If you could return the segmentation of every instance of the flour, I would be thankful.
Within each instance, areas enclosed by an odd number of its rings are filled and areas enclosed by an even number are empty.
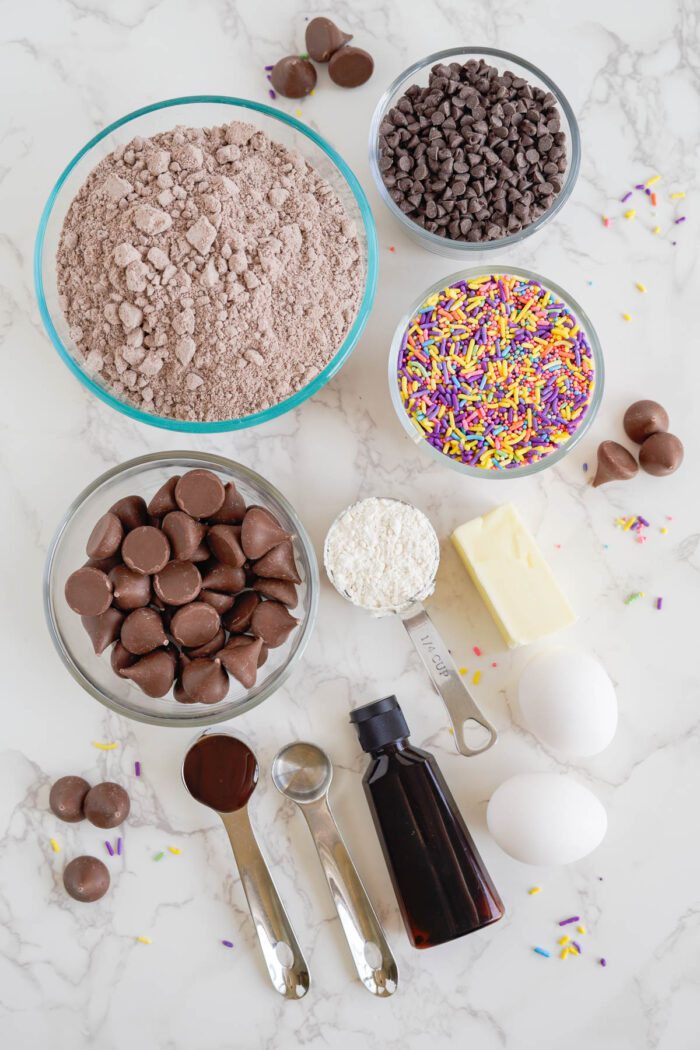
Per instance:
[[[384,498],[368,498],[352,505],[339,516],[329,530],[324,547],[324,560],[327,573],[334,586],[353,603],[378,614],[399,610],[415,599],[426,597],[432,591],[439,560],[439,545],[434,529],[425,515],[416,508],[399,500]]]

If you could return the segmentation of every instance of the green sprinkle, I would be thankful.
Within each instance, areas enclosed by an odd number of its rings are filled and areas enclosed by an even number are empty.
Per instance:
[[[161,851],[154,856],[154,861],[160,861],[164,856],[165,855],[163,851]]]
[[[644,592],[633,592],[624,600],[624,604],[628,605],[634,601],[644,597]]]

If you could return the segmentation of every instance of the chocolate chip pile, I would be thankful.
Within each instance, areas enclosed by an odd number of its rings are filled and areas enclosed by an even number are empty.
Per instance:
[[[365,83],[372,75],[374,68],[374,61],[368,51],[347,44],[354,36],[343,31],[327,17],[315,17],[307,24],[305,36],[307,55],[287,55],[271,67],[265,67],[270,70],[268,78],[272,86],[271,94],[273,98],[275,91],[285,97],[297,99],[310,94],[315,88],[317,81],[317,73],[312,61],[328,65],[329,78],[339,86],[347,88],[357,87]]]
[[[562,176],[567,167],[566,139],[555,97],[509,71],[500,73],[482,59],[432,67],[427,88],[413,84],[385,116],[379,130],[379,170],[392,199],[411,220],[433,234],[457,241],[479,242],[497,240],[526,228],[551,207],[562,186]]]
[[[683,462],[684,448],[680,439],[668,431],[670,423],[668,412],[661,404],[645,398],[630,405],[624,414],[623,425],[627,437],[639,446],[639,467],[634,455],[620,443],[610,440],[602,441],[597,450],[597,469],[592,483],[594,488],[612,481],[628,480],[636,475],[640,465],[645,472],[655,476],[666,476],[674,473]]]
[[[150,697],[164,697],[174,685],[173,696],[180,703],[216,703],[227,697],[230,674],[247,689],[252,688],[269,649],[282,645],[299,621],[288,612],[297,605],[297,584],[301,582],[294,558],[292,537],[267,508],[246,504],[232,481],[225,484],[209,470],[198,469],[169,478],[147,505],[139,495],[120,499],[95,525],[85,547],[89,561],[70,575],[65,585],[66,602],[80,617],[98,655],[112,645],[111,662],[114,673],[135,683]]]

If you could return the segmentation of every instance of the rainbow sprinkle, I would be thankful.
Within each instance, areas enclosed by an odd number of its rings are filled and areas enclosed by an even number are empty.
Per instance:
[[[52,837],[49,841],[52,849],[54,853],[60,852],[61,848],[59,844],[56,839]]]
[[[109,855],[112,857],[116,854],[111,844],[107,839],[104,844]]]
[[[100,750],[106,751],[113,750],[119,747],[119,743],[117,742],[104,743],[93,741],[92,746]]]
[[[558,924],[560,927],[574,923],[580,922],[580,916],[576,915],[577,916],[572,916],[563,920],[559,921]]]
[[[229,948],[233,948],[234,946],[233,942],[232,942],[228,940],[221,940],[221,944],[226,947]]]
[[[545,949],[538,946],[533,948],[533,952],[544,957],[549,958],[551,957],[551,953]]]
[[[478,670],[474,673],[472,681],[473,685],[478,685],[481,679],[481,671]]]
[[[628,605],[629,604],[645,596],[644,592],[633,592],[624,600],[624,604]]]
[[[509,274],[495,274],[458,282],[430,296],[409,323],[400,345],[397,381],[403,408],[422,437],[437,451],[464,464],[483,469],[516,469],[539,461],[564,445],[583,421],[594,387],[594,365],[587,337],[567,306],[539,282]]]
[[[140,761],[136,760],[134,764],[134,773],[136,777],[140,777],[141,775],[141,765]]]
[[[528,894],[530,895],[534,895],[540,893],[542,888],[539,886],[533,886],[528,890]]]
[[[146,945],[152,944],[152,940],[149,938],[144,936],[140,936],[136,938],[136,942]]]

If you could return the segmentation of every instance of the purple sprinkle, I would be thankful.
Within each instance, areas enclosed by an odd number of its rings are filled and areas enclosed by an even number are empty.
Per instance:
[[[232,948],[235,946],[234,945],[231,941],[227,940],[222,940],[221,942],[223,946],[227,947],[228,948]]]
[[[135,777],[140,777],[141,773],[141,765],[140,761],[135,761],[134,766]]]
[[[114,851],[112,846],[110,842],[109,841],[105,841],[105,846],[110,856],[113,857],[114,855]]]
[[[117,855],[121,855],[122,853],[122,839],[120,836],[117,841]]]
[[[643,190],[645,189],[645,185],[643,184],[635,184],[635,187],[633,187],[637,190]]]
[[[563,926],[574,923],[580,921],[580,916],[576,915],[559,922],[558,925]]]
[[[621,203],[626,203],[632,196],[632,191],[628,191],[621,199]],[[637,187],[635,188],[639,188],[641,187]]]
[[[588,463],[584,462],[583,465],[583,471],[586,472],[588,471]]]
[[[276,93],[271,87],[268,91],[269,97],[274,100],[277,96],[276,97]]]
[[[601,958],[599,961],[601,966],[603,967],[607,966],[607,961],[605,958]]]
[[[265,67],[264,65],[264,70],[267,72],[271,71],[274,67],[273,65],[266,65]]]
[[[582,954],[582,950],[580,944],[574,940],[572,940],[571,944],[575,947],[579,954]]]
[[[656,603],[656,609],[661,612],[663,605],[663,597],[658,597]]]
[[[679,224],[685,222],[687,217],[686,216],[682,216],[675,220],[674,219],[674,224]]]

